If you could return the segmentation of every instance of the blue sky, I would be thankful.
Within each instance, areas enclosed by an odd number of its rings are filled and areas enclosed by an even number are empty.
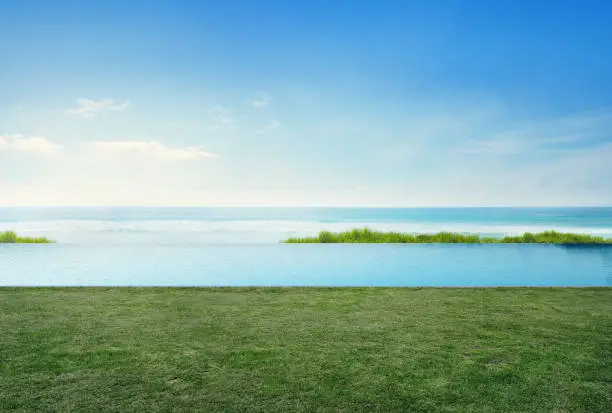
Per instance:
[[[0,205],[325,205],[400,206],[536,205],[612,205],[612,24],[611,1],[178,1],[62,1],[0,0]]]

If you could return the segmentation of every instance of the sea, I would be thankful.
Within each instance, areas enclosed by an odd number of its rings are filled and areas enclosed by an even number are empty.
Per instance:
[[[0,244],[0,286],[411,286],[460,287],[539,286],[612,286],[612,247],[598,246],[515,245],[359,244],[284,244],[280,242],[288,237],[315,235],[322,230],[338,231],[355,228],[431,233],[443,230],[497,236],[550,230],[585,233],[612,237],[612,207],[532,208],[320,208],[128,207],[94,208],[84,207],[24,208],[0,207],[0,231],[12,230],[27,236],[46,236],[55,240],[56,244]]]

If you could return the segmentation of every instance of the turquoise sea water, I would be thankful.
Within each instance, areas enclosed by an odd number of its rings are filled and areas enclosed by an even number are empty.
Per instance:
[[[24,235],[44,235],[59,241],[53,245],[0,245],[0,285],[248,285],[471,286],[612,286],[612,247],[525,245],[282,245],[279,241],[290,236],[312,235],[323,229],[334,231],[366,226],[374,229],[413,232],[436,232],[442,230],[478,233],[497,236],[550,229],[612,236],[612,208],[426,208],[404,209],[367,208],[0,208],[0,230],[14,230]]]

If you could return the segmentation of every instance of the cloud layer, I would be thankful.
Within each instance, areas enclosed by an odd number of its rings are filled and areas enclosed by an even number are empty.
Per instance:
[[[24,152],[44,154],[50,154],[55,153],[63,147],[57,144],[52,143],[47,139],[43,137],[28,137],[18,134],[1,136],[0,137],[0,151],[9,151]]]
[[[152,159],[185,161],[217,157],[215,153],[207,151],[201,146],[181,147],[171,147],[156,141],[121,140],[109,141],[95,141],[81,144],[76,147],[67,147],[53,143],[45,137],[28,137],[19,134],[0,136],[0,152],[8,151],[49,155],[63,152],[69,156],[73,156],[85,153],[109,156],[135,156]]]
[[[275,130],[281,127],[281,123],[276,120],[272,120],[264,125],[264,126],[256,131],[257,134],[265,134]]]
[[[122,103],[118,103],[112,98],[107,98],[99,100],[95,100],[83,98],[79,98],[75,101],[77,102],[77,107],[68,109],[66,111],[67,113],[84,118],[90,118],[108,111],[120,111],[124,110],[130,106],[130,102],[126,101]]]
[[[108,120],[103,128],[88,129],[89,122],[70,123],[67,135],[51,128],[48,134],[0,135],[0,204],[159,205],[349,205],[390,206],[597,205],[612,203],[612,192],[607,177],[612,175],[612,147],[609,132],[612,128],[612,109],[608,108],[533,121],[511,118],[505,110],[488,101],[442,108],[429,108],[393,117],[383,111],[357,110],[331,113],[314,104],[285,108],[284,102],[274,112],[216,106],[193,109],[193,118],[180,118],[194,123],[193,129],[178,131],[175,125],[164,125],[154,116],[138,119]],[[83,115],[96,114],[126,106],[107,101],[88,106]],[[208,131],[207,141],[225,156],[209,163],[217,154],[198,143]],[[147,139],[107,139],[113,136],[139,136],[145,128]],[[63,140],[41,137],[62,136]],[[82,133],[91,133],[85,142]],[[45,125],[32,130],[47,130]]]
[[[166,160],[194,160],[206,158],[213,158],[217,154],[206,151],[201,147],[189,147],[177,148],[169,147],[161,143],[153,141],[97,141],[81,145],[82,149],[108,155],[133,155]]]

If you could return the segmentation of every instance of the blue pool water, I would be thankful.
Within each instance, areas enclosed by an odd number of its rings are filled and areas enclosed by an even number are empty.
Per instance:
[[[0,208],[0,230],[13,230],[25,235],[46,235],[58,241],[55,245],[0,245],[0,285],[162,285],[169,286],[246,285],[386,286],[612,286],[612,248],[587,246],[507,245],[387,245],[360,244],[314,245],[285,245],[278,242],[289,236],[314,234],[323,229],[336,230],[367,226],[374,229],[414,232],[432,232],[443,230],[500,235],[552,229],[612,236],[612,208],[428,208],[406,209],[346,208]]]

